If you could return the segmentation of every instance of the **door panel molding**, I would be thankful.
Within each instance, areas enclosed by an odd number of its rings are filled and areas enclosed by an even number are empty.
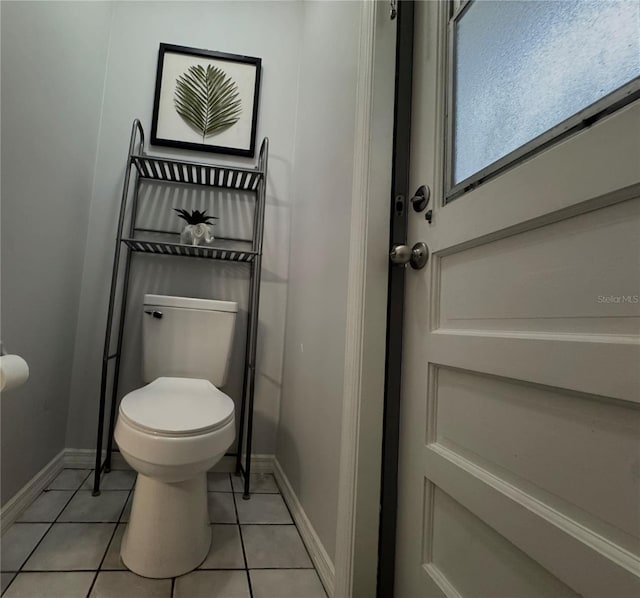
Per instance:
[[[433,563],[428,563],[423,566],[426,573],[435,585],[437,589],[441,591],[442,595],[448,598],[463,598],[462,596],[449,581],[442,571]]]
[[[640,560],[629,552],[608,541],[517,488],[441,445],[433,444],[426,447],[426,460],[432,481],[477,516],[487,523],[521,550],[532,556],[559,579],[585,596],[629,597],[637,594],[640,584]]]
[[[433,337],[427,344],[429,359],[436,364],[505,377],[557,388],[633,402],[640,403],[640,376],[630,376],[629,372],[637,371],[640,360],[640,342],[637,338],[624,343],[604,341],[600,336],[560,335],[533,336],[528,333],[526,337],[498,333],[491,335],[485,332],[465,331],[437,331],[432,332]],[[599,367],[592,367],[595,362]]]
[[[425,527],[426,540],[432,544],[432,551],[423,566],[446,593],[464,596],[535,598],[550,596],[557,598],[579,598],[576,593],[529,555],[518,548],[447,492],[431,483],[427,483],[433,490],[426,515],[430,520],[429,527]]]
[[[440,245],[432,244],[432,257],[437,256],[443,257],[481,245],[533,230],[610,206],[640,197],[640,182],[627,187],[615,190],[604,195],[587,199],[579,203],[528,219],[523,220],[517,223],[501,228],[491,227],[491,231],[472,238],[473,232],[462,230],[463,239],[456,239],[452,242],[440,239],[434,230],[433,240],[440,241]],[[448,204],[448,209],[455,204]],[[463,227],[463,223],[459,224]]]
[[[605,539],[640,557],[640,515],[637,498],[640,493],[640,480],[627,474],[634,469],[637,459],[635,455],[637,432],[640,427],[640,410],[635,403],[582,394],[465,370],[437,367],[430,365],[438,374],[437,388],[429,393],[427,445],[438,444],[515,487]],[[540,445],[545,447],[547,458],[541,461],[538,457]]]

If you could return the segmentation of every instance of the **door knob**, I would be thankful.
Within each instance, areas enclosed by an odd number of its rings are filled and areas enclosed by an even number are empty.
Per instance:
[[[391,262],[397,265],[405,265],[409,263],[413,269],[419,270],[425,266],[428,260],[429,252],[427,245],[423,242],[418,242],[411,248],[406,245],[395,245],[390,252],[390,258]]]

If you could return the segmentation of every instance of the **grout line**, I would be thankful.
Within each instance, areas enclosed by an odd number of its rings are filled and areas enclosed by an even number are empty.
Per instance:
[[[295,527],[298,532],[297,527],[294,522],[288,523],[256,523],[248,522],[246,523],[242,523],[243,526],[247,527],[251,526],[252,527],[260,527],[264,526],[277,527]]]
[[[46,531],[25,559],[21,565],[11,581],[4,590],[3,595],[13,583],[19,574],[23,572],[23,568],[46,537],[62,513],[67,507],[71,501],[75,496],[84,482],[90,474],[90,471],[79,484],[75,491],[71,495],[56,517],[53,522],[44,522],[50,524]],[[46,490],[45,488],[33,502],[43,494]]]
[[[57,525],[76,524],[107,524],[120,523],[119,521],[115,520],[90,520],[92,521],[84,520],[80,520],[76,521],[75,520],[71,521],[57,521],[55,522]],[[54,522],[41,521],[30,521],[26,522],[15,522],[20,525],[29,524],[48,524]],[[123,523],[127,522],[122,522]]]
[[[56,570],[48,569],[38,569],[23,571],[22,574],[41,573],[95,573],[96,569],[69,569],[61,568]],[[196,572],[205,571],[209,572],[214,571],[244,571],[245,567],[211,567],[207,568],[198,568],[182,575],[185,576]],[[254,567],[249,570],[310,570],[314,567],[296,567],[289,566],[285,567]],[[101,569],[97,572],[114,573],[122,573],[129,572],[139,577],[138,575],[125,568],[126,569]],[[143,578],[146,579],[178,579],[176,578]],[[9,573],[18,574],[15,571],[3,571],[2,573]]]
[[[247,568],[241,566],[239,567],[203,567],[201,566],[196,569],[188,573],[192,573],[202,571],[243,571]]]
[[[290,508],[286,500],[281,496],[283,501],[291,519],[301,540],[306,552],[314,570],[317,574],[317,570],[315,564],[312,558],[309,550],[296,523]],[[324,590],[324,584],[323,587]]]
[[[2,595],[4,595],[8,589],[9,589],[16,579],[20,572],[20,571],[16,572],[15,572],[13,577],[7,586],[2,593]],[[46,535],[47,531],[44,535]],[[29,557],[27,559],[30,557],[30,554]]]
[[[244,563],[245,567],[244,569],[249,589],[250,598],[253,598],[253,593],[249,571],[243,535],[242,532],[242,527],[240,524],[236,500],[236,493],[232,493],[235,515],[236,513],[236,520],[240,537]],[[230,479],[232,485],[234,480]]]
[[[51,530],[54,524],[62,525],[66,523],[114,524],[114,529],[107,545],[97,570],[89,569],[83,569],[55,570],[59,572],[95,572],[94,577],[86,595],[89,596],[95,585],[98,576],[102,569],[106,556],[113,541],[119,525],[127,523],[122,521],[127,504],[133,493],[134,488],[119,491],[128,493],[120,512],[117,521],[103,522],[63,522],[57,521],[77,493],[83,490],[82,486],[91,475],[92,470],[88,470],[87,474],[65,504],[53,522],[42,522],[49,525],[48,529],[27,557],[8,585],[5,591],[12,585],[18,575],[22,572],[25,565]],[[220,523],[213,522],[209,525],[236,525],[240,536],[244,567],[251,598],[253,598],[253,591],[242,530],[239,518],[236,494],[242,494],[242,492],[234,492],[232,484],[232,491],[211,491],[220,494],[232,494],[235,517],[235,523],[224,522]],[[303,539],[303,544],[311,562],[311,567],[253,567],[257,570],[313,570],[318,574]],[[284,501],[292,523],[248,523],[247,526],[267,525],[294,526],[298,534],[302,538],[287,503]],[[203,569],[203,571],[242,571],[242,568],[215,568],[213,569]],[[171,580],[171,598],[175,595],[176,578],[174,576]],[[53,572],[49,570],[33,570],[28,573]],[[281,496],[281,492],[270,492],[266,493],[253,493],[271,495],[277,494]],[[230,482],[233,483],[233,474],[229,473]],[[49,491],[56,491],[55,489],[49,490],[44,489],[43,493]]]
[[[7,586],[2,593],[3,596],[23,570],[24,567],[45,538],[46,538],[54,524],[58,519],[62,513],[69,505],[75,495],[76,495],[91,473],[90,469],[87,474],[80,482],[60,511],[53,521],[43,521],[42,524],[49,524],[47,530],[38,541],[31,551],[24,560]],[[54,490],[49,490],[46,488],[33,500],[32,504],[46,492],[54,492]],[[30,521],[26,522],[22,523],[35,523]],[[52,484],[55,480],[55,477],[51,482]],[[12,526],[16,523],[20,523],[16,521]],[[61,471],[64,471],[64,467]]]
[[[290,521],[289,523],[255,523],[249,522],[239,524],[241,525],[296,525],[294,521]],[[210,521],[210,523],[217,525],[236,525],[236,522],[226,521]],[[63,520],[59,523],[65,523]],[[100,523],[99,521],[95,523]]]
[[[116,492],[129,492],[130,490],[131,489],[123,488],[115,488],[105,489],[101,488],[100,490],[101,496],[103,492],[107,493]],[[92,492],[92,488],[82,488],[78,491],[85,492]],[[98,497],[93,497],[96,498]]]
[[[113,531],[109,540],[106,545],[105,550],[96,571],[92,582],[87,593],[87,598],[89,597],[94,587],[105,560],[110,547],[116,534],[129,499],[135,487],[135,481],[134,486],[129,490],[127,496],[124,501],[117,520],[115,523]]]
[[[244,570],[246,575],[248,585],[249,587],[250,597],[253,598],[253,592],[250,574],[250,570],[248,568]]]
[[[286,567],[254,567],[249,570],[258,570],[262,571],[264,570],[272,571],[300,570],[307,571],[312,570],[316,570],[312,567],[296,567],[288,566]]]
[[[94,573],[97,571],[93,568],[89,569],[67,569],[61,568],[56,570],[48,569],[43,569],[23,571],[22,574],[41,573]],[[112,572],[118,571],[120,570],[106,570]]]

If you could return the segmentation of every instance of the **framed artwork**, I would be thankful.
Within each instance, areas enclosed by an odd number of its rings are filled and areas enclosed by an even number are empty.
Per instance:
[[[255,144],[261,68],[261,58],[237,55],[160,43],[157,70],[151,136],[151,144],[216,153],[253,157],[255,153]]]

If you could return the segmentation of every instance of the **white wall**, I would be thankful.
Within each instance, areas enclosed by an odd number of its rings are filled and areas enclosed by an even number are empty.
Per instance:
[[[271,137],[259,333],[258,364],[255,412],[254,453],[273,453],[279,409],[285,314],[292,165],[299,59],[299,41],[302,6],[298,3],[278,2],[116,2],[114,6],[94,192],[89,223],[71,391],[71,403],[67,431],[67,447],[93,448],[95,441],[101,357],[117,216],[130,129],[133,118],[140,118],[149,138],[158,48],[160,42],[262,57],[263,65],[257,145],[265,135]],[[247,300],[246,268],[240,265],[135,255],[129,317],[126,326],[122,392],[140,385],[140,308],[143,292],[158,292],[199,297],[213,297],[240,301],[241,314],[230,380],[225,390],[236,399],[241,395],[242,334]],[[224,157],[195,152],[177,152],[152,146],[152,153],[180,153],[196,160],[226,161]],[[213,210],[230,209],[222,193]],[[160,200],[151,199],[153,210],[171,210]],[[248,213],[244,205],[234,214],[248,221]],[[220,220],[219,230],[230,223]],[[200,190],[195,195],[197,201],[202,201]]]
[[[2,155],[1,254],[1,336],[7,350],[23,355],[30,365],[31,375],[27,385],[2,395],[2,504],[65,447],[65,432],[83,258],[95,162],[111,7],[107,3],[1,2]]]
[[[302,40],[300,85],[294,168],[289,283],[287,302],[284,368],[279,431],[276,457],[331,559],[335,559],[340,442],[345,351],[345,334],[354,140],[356,90],[360,4],[356,2],[306,2]]]
[[[3,2],[2,49],[16,47],[28,40],[35,46],[14,59],[11,73],[3,74],[3,112],[12,115],[6,132],[3,128],[3,167],[14,172],[3,179],[3,193],[12,192],[3,220],[3,338],[11,349],[24,353],[34,366],[32,383],[15,396],[25,406],[32,392],[31,408],[3,413],[3,458],[16,453],[19,459],[2,467],[13,479],[4,489],[8,497],[62,447],[66,447],[93,448],[95,439],[101,358],[116,223],[131,121],[138,116],[149,135],[158,45],[162,42],[258,56],[264,59],[258,137],[269,135],[271,140],[260,319],[254,453],[276,453],[277,458],[331,559],[335,553],[354,137],[357,58],[360,6],[358,2],[226,2],[117,2],[108,6],[91,3],[29,3],[18,9]],[[239,265],[136,256],[123,363],[123,393],[140,383],[140,303],[144,291],[238,300],[246,316],[246,271]],[[26,210],[37,212],[37,230],[48,251],[19,247],[22,232],[16,226]],[[240,395],[241,322],[228,391],[236,399]],[[47,90],[25,100],[21,92],[39,68]],[[26,175],[26,153],[35,151],[47,176]],[[50,32],[31,33],[42,20],[65,34],[54,44]],[[147,189],[153,212],[169,209],[153,188]],[[230,199],[221,193],[214,200],[214,210],[229,211]],[[247,206],[236,202],[240,224],[248,222]],[[196,152],[181,152],[195,159],[226,160]],[[5,13],[14,17],[5,35]],[[177,153],[154,146],[153,153]],[[5,99],[4,91],[11,82],[13,90]],[[205,201],[199,191],[195,201]]]

